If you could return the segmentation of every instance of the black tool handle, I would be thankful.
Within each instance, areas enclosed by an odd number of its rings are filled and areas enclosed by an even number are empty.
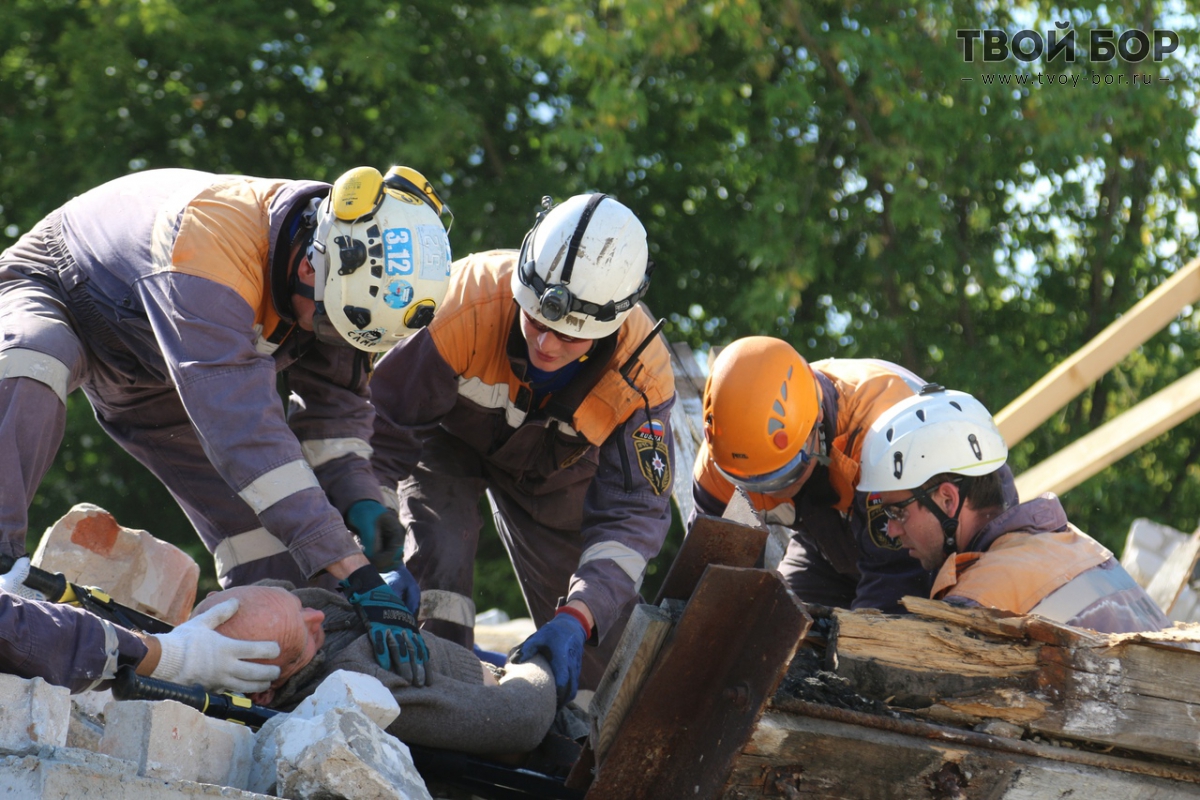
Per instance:
[[[162,635],[174,629],[170,624],[117,602],[105,595],[99,596],[88,588],[72,584],[60,573],[52,573],[31,565],[29,573],[24,582],[25,586],[43,594],[53,603],[75,603],[102,618],[126,628]],[[12,557],[0,556],[0,572],[8,572],[15,561]]]
[[[207,716],[237,722],[253,727],[261,727],[266,721],[281,712],[254,703],[243,697],[226,694],[208,693],[200,685],[186,686],[143,676],[137,675],[133,667],[125,666],[120,668],[112,685],[113,696],[119,700],[174,700],[200,711]]]
[[[61,574],[51,573],[31,565],[29,574],[24,581],[25,585],[32,590],[40,592],[53,602],[62,602],[64,597],[67,593],[67,579]],[[0,556],[0,572],[7,573],[12,569],[15,559],[8,556]]]

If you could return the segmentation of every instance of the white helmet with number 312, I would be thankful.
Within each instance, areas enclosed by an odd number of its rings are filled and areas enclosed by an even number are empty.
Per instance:
[[[364,351],[383,352],[430,322],[448,287],[451,259],[448,232],[439,218],[450,211],[424,176],[409,167],[392,167],[385,177],[372,167],[357,167],[340,176],[315,211],[315,228],[306,254],[316,274],[313,299],[318,303],[313,322],[314,331],[323,341],[351,345]]]

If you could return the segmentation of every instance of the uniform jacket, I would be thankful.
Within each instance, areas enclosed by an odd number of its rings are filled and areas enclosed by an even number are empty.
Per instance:
[[[85,691],[102,678],[107,664],[106,630],[115,635],[119,653],[118,666],[140,664],[146,653],[146,646],[129,631],[116,625],[107,625],[91,614],[66,605],[31,601],[0,590],[0,672],[27,678],[39,677],[54,685],[68,688],[72,692]]]
[[[367,398],[368,358],[352,348],[325,345],[280,316],[280,308],[290,310],[290,287],[270,279],[287,261],[291,226],[311,199],[328,194],[328,184],[222,175],[171,169],[138,173],[109,182],[70,201],[61,210],[62,238],[70,253],[59,276],[67,290],[83,283],[92,309],[71,308],[84,327],[83,338],[111,369],[128,380],[130,397],[144,398],[149,391],[169,389],[178,394],[213,466],[233,490],[254,509],[268,531],[283,541],[308,576],[358,550],[331,498],[343,511],[356,499],[380,499],[367,457],[373,413]],[[283,371],[303,407],[288,420],[277,389],[276,374]]]
[[[795,496],[783,499],[750,492],[749,497],[770,524],[779,524],[805,531],[812,542],[837,571],[859,582],[854,607],[889,608],[928,577],[919,564],[886,535],[886,518],[879,509],[866,507],[866,494],[855,490],[859,478],[862,446],[866,431],[882,412],[916,393],[925,382],[911,372],[890,362],[868,359],[828,359],[810,364],[821,390],[823,418],[821,427],[828,463],[819,464]],[[693,473],[693,493],[696,511],[720,517],[733,494],[734,488],[718,471],[706,444],[700,446]],[[918,591],[925,592],[926,581]]]
[[[525,379],[528,361],[510,285],[517,251],[494,251],[471,255],[453,265],[450,289],[432,324],[396,347],[379,362],[371,388],[376,411],[373,464],[383,485],[394,487],[419,462],[422,432],[437,425],[478,452],[487,480],[544,525],[567,532],[582,531],[583,553],[570,585],[568,599],[583,599],[596,618],[598,631],[604,631],[640,585],[647,561],[659,552],[670,524],[673,451],[669,417],[675,397],[668,350],[656,336],[635,359],[634,352],[650,334],[653,323],[642,309],[631,313],[616,335],[600,340],[568,387],[550,396],[541,408],[531,408],[532,391]]]
[[[952,603],[997,608],[1021,614],[1034,613],[1062,623],[1106,633],[1121,633],[1163,629],[1171,623],[1147,594],[1118,563],[1111,552],[1067,521],[1065,512],[1056,496],[1048,494],[1005,511],[978,532],[966,550],[945,561],[935,580],[932,596]]]

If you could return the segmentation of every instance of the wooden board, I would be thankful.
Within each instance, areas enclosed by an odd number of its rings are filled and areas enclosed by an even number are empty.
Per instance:
[[[1182,591],[1191,580],[1200,552],[1200,530],[1174,549],[1162,566],[1155,574],[1147,587],[1147,593],[1169,618]]]
[[[1153,439],[1200,412],[1200,368],[1185,376],[1016,477],[1017,490],[1022,499],[1030,499],[1046,492],[1062,494]]]
[[[603,761],[620,725],[650,672],[673,624],[673,617],[667,610],[643,604],[636,606],[590,703],[589,712],[592,717],[592,731],[589,741],[596,760]]]
[[[655,602],[659,604],[665,599],[688,600],[707,566],[712,564],[736,567],[756,567],[760,562],[768,532],[763,528],[753,528],[733,521],[701,514],[696,519],[667,573]]]
[[[1187,264],[1099,334],[1090,342],[1056,367],[996,415],[996,422],[1010,448],[1122,360],[1129,353],[1171,322],[1185,306],[1200,300],[1200,258]]]
[[[1200,719],[1200,652],[1167,643],[1173,639],[1200,639],[1198,626],[1164,633],[1105,635],[1064,626],[1035,617],[1018,617],[985,609],[959,609],[934,601],[908,602],[912,615],[902,617],[841,610],[835,612],[836,631],[829,643],[837,673],[851,681],[860,695],[967,721],[1000,720],[1055,739],[1078,740],[1200,764],[1200,737],[1196,733],[1196,719]],[[921,614],[940,606],[945,611],[932,619]]]
[[[673,481],[673,493],[682,521],[686,524],[693,511],[692,486],[692,474],[699,447],[704,440],[702,414],[702,397],[705,379],[687,343],[670,344],[671,358],[675,383],[676,400],[671,413],[671,422],[675,453],[675,473]]]
[[[1180,800],[1200,796],[1200,775],[1190,770],[1156,766],[1119,758],[965,732],[920,722],[888,726],[864,713],[840,712],[841,719],[818,718],[795,709],[765,711],[720,796],[724,800],[756,800],[760,798],[823,800],[1046,800],[1050,798],[1091,798],[1095,800]]]
[[[588,800],[657,800],[661,798],[714,797],[727,780],[734,760],[745,744],[767,700],[775,690],[812,620],[775,572],[712,566],[706,571],[633,708],[626,717],[587,794]]]

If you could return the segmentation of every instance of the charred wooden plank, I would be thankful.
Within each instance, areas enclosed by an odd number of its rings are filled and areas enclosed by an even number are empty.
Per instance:
[[[691,595],[706,567],[711,564],[735,567],[755,567],[760,561],[768,532],[763,528],[752,527],[733,521],[702,514],[698,516],[665,577],[655,604],[660,604],[665,599],[687,600]]]
[[[811,622],[798,600],[772,571],[711,566],[706,570],[634,707],[629,712],[596,775],[587,797],[591,800],[635,800],[673,797],[714,797],[727,780],[733,762],[746,743],[767,699],[773,693]]]

